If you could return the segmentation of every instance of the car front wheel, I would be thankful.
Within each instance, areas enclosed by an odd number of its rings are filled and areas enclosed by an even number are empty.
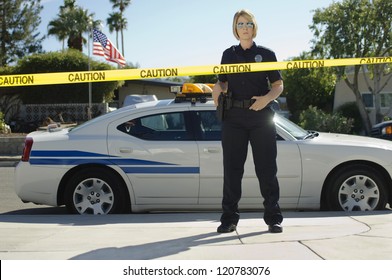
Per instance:
[[[371,167],[364,165],[355,165],[342,170],[333,176],[333,177],[330,181],[328,191],[328,202],[330,210],[345,211],[368,211],[384,209],[387,201],[387,195],[384,180],[383,182],[383,177],[378,171]]]
[[[128,207],[129,209],[129,200],[125,199],[128,197],[124,191],[123,183],[113,173],[101,168],[91,168],[86,170],[82,170],[76,173],[68,183],[66,189],[65,198],[66,196],[66,206],[71,213],[80,214],[88,214],[101,215],[118,213],[122,213]]]

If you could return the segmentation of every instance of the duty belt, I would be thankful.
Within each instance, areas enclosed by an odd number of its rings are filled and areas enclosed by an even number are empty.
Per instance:
[[[255,99],[240,100],[232,99],[231,102],[232,107],[237,108],[249,108],[255,101]]]

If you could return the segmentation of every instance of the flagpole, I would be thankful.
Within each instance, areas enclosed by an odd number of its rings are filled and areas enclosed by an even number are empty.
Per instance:
[[[91,57],[91,50],[92,46],[90,43],[91,40],[93,35],[92,32],[92,23],[90,19],[89,23],[88,36],[88,71],[91,71],[91,67],[90,63]],[[92,108],[92,84],[93,83],[89,82],[88,87],[88,99],[89,97],[88,103],[87,114],[88,120],[91,120],[92,118],[91,110]]]

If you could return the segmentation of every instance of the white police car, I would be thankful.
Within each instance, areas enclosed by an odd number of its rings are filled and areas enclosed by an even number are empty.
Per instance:
[[[216,110],[211,100],[200,102],[188,95],[179,95],[180,99],[147,102],[125,107],[94,119],[74,128],[31,133],[27,136],[23,156],[16,168],[16,193],[23,201],[55,206],[64,205],[73,213],[86,214],[102,214],[165,210],[212,210],[221,208],[223,174],[222,163],[222,151],[220,139],[220,124],[216,117]],[[392,200],[392,142],[373,138],[325,133],[313,133],[304,130],[276,113],[275,121],[278,135],[278,176],[281,188],[280,206],[284,209],[371,210],[382,209]],[[251,155],[248,155],[243,182],[243,196],[239,204],[242,209],[262,209],[262,203]],[[188,85],[195,93],[198,85]]]

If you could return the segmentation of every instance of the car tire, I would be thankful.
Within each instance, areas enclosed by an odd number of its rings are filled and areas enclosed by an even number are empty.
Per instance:
[[[375,168],[361,164],[358,164],[342,169],[333,176],[329,182],[328,189],[328,196],[327,201],[329,210],[338,211],[368,211],[385,209],[387,201],[387,194],[385,184],[383,180],[383,176]]]
[[[93,215],[117,214],[127,212],[126,209],[130,209],[129,197],[125,189],[123,182],[116,175],[104,168],[90,168],[80,170],[75,174],[72,177],[67,184],[65,191],[66,206],[69,212],[76,214],[95,214]]]

